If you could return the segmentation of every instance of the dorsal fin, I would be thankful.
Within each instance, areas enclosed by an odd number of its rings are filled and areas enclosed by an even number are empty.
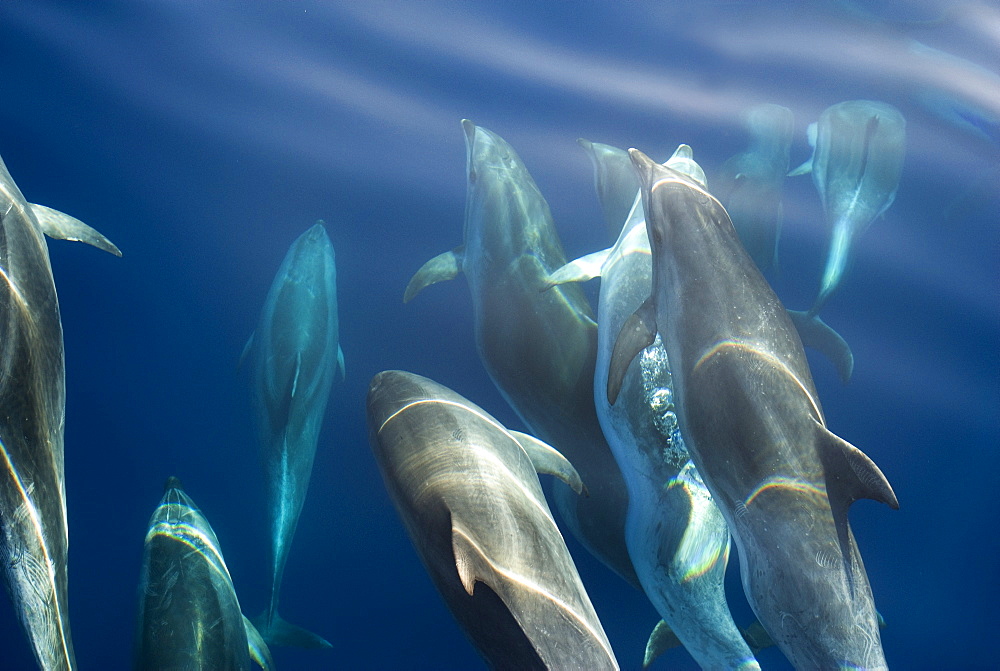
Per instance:
[[[646,669],[662,654],[668,650],[682,645],[682,643],[670,627],[664,620],[660,620],[651,632],[646,645],[642,668]]]
[[[830,431],[817,421],[817,427],[821,434],[828,457],[823,460],[826,468],[827,490],[833,502],[835,497],[849,504],[859,499],[865,498],[884,503],[894,509],[899,509],[898,500],[889,482],[875,463],[859,449]]]
[[[553,475],[563,481],[573,489],[577,494],[586,493],[587,491],[578,473],[571,463],[557,450],[540,440],[530,435],[516,431],[510,431],[511,435],[517,440],[531,461],[537,473]]]
[[[613,405],[616,401],[621,389],[627,369],[637,354],[654,342],[657,328],[656,323],[655,306],[651,296],[631,315],[622,327],[614,346],[610,361],[607,385],[607,395],[609,403]]]
[[[434,257],[428,261],[413,275],[406,288],[404,294],[403,302],[407,303],[428,285],[455,278],[461,269],[464,245],[458,247],[451,251],[445,252]]]

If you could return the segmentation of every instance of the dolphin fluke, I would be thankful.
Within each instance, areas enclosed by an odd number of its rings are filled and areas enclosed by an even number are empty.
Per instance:
[[[854,357],[849,345],[844,338],[822,320],[818,315],[803,311],[786,310],[804,345],[808,346],[820,352],[834,364],[842,381],[846,383],[850,380],[853,371]]]
[[[312,649],[333,648],[332,644],[320,636],[303,628],[286,621],[275,612],[272,618],[268,622],[268,613],[266,611],[252,621],[263,640],[270,646],[274,645]]]

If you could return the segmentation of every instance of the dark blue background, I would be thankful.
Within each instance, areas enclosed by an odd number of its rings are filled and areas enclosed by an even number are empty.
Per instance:
[[[401,290],[423,261],[460,243],[465,187],[464,146],[458,119],[467,117],[502,135],[517,149],[548,199],[570,259],[607,246],[588,163],[575,138],[639,147],[663,161],[679,142],[690,143],[709,174],[745,145],[738,114],[747,106],[768,100],[796,112],[795,165],[809,156],[804,129],[828,104],[869,97],[896,104],[908,119],[908,156],[897,202],[859,241],[848,278],[823,315],[851,343],[857,360],[854,380],[842,386],[828,362],[813,357],[813,368],[831,429],[865,451],[885,471],[902,504],[898,513],[866,500],[852,509],[852,520],[880,611],[887,659],[896,668],[957,668],[996,663],[998,406],[1000,151],[995,143],[944,123],[918,104],[923,90],[966,91],[994,122],[1000,117],[1000,91],[982,71],[948,78],[907,50],[913,38],[996,72],[1000,66],[1000,13],[992,3],[959,3],[938,22],[944,3],[767,3],[576,2],[506,3],[497,8],[447,1],[369,2],[360,3],[14,2],[0,3],[0,154],[28,200],[66,211],[100,230],[121,247],[123,259],[66,241],[49,244],[63,313],[68,381],[66,463],[70,534],[70,611],[81,670],[128,668],[143,537],[167,475],[177,475],[214,525],[246,613],[259,613],[267,598],[267,545],[247,383],[236,362],[289,243],[318,218],[325,219],[337,253],[341,332],[348,377],[334,387],[309,494],[289,561],[281,613],[333,641],[334,651],[273,650],[278,668],[471,668],[482,666],[430,583],[385,493],[367,444],[363,399],[370,377],[381,369],[404,368],[446,383],[514,427],[519,426],[480,366],[472,339],[469,296],[463,280],[437,285],[403,307]],[[787,181],[778,293],[791,308],[806,307],[815,293],[828,234],[811,181]],[[637,668],[656,614],[648,602],[567,539],[623,668]],[[33,661],[10,607],[0,607],[0,668],[30,669]],[[741,624],[752,618],[732,570],[730,607]],[[658,668],[696,668],[685,652],[675,649]],[[787,666],[780,652],[760,654],[764,667]]]

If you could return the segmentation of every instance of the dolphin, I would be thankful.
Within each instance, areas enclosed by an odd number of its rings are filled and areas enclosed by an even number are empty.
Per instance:
[[[608,371],[615,340],[625,320],[648,298],[652,268],[642,200],[637,198],[616,244],[611,249],[592,254],[564,266],[550,277],[550,282],[577,281],[601,276],[598,316],[598,359],[594,384],[595,401],[601,424],[627,485],[629,502],[625,531],[628,550],[643,589],[669,627],[702,668],[760,669],[729,612],[723,586],[730,544],[727,526],[690,458],[677,424],[669,361],[662,343],[657,338],[628,368],[617,403],[611,406],[607,398]],[[681,145],[666,165],[683,172],[703,186],[706,180],[688,145]]]
[[[463,245],[429,260],[411,279],[403,296],[406,303],[429,284],[453,278],[463,270],[472,296],[475,338],[481,361],[502,395],[532,432],[564,453],[588,484],[590,497],[580,498],[557,482],[552,491],[556,507],[571,531],[591,553],[636,587],[638,583],[624,542],[624,523],[627,500],[626,488],[597,418],[592,389],[598,334],[590,307],[580,287],[571,284],[542,293],[547,275],[567,262],[546,201],[513,148],[499,136],[464,119],[467,152],[468,182]]]
[[[927,111],[942,121],[970,135],[1000,147],[1000,97],[996,94],[1000,89],[1000,75],[982,66],[948,52],[939,50],[915,40],[909,40],[907,52],[919,62],[919,66],[926,75],[915,81],[911,97]]]
[[[121,257],[119,249],[98,232],[73,217],[43,206],[27,203],[0,158],[0,310],[0,558],[7,588],[39,667],[46,670],[76,669],[67,602],[67,556],[68,538],[64,468],[65,379],[63,339],[58,302],[45,237],[82,241]]]
[[[595,175],[595,186],[611,240],[618,240],[622,227],[628,217],[639,190],[639,183],[632,168],[630,158],[625,150],[610,145],[594,142],[581,138],[577,141],[591,159]]]
[[[854,239],[889,208],[895,197],[901,175],[905,150],[905,119],[895,107],[883,102],[856,100],[839,103],[826,109],[818,121],[809,126],[809,140],[814,150],[812,157],[789,175],[812,174],[831,232],[828,254],[819,292],[811,308],[805,312],[792,312],[792,319],[807,344],[814,346],[834,361],[842,378],[849,379],[853,366],[853,356],[843,339],[819,319],[819,312],[841,283]]]
[[[231,578],[214,531],[200,510],[184,491],[179,480],[171,476],[166,482],[164,496],[151,518],[145,541],[140,583],[134,666],[137,670],[162,671],[172,669],[189,671],[249,670],[253,659],[265,670],[274,667],[270,654],[253,625],[242,615]]]
[[[872,593],[848,519],[849,504],[860,498],[871,498],[898,509],[898,500],[884,475],[865,454],[827,429],[799,336],[775,294],[744,249],[723,206],[691,177],[656,163],[634,148],[630,153],[640,178],[653,266],[650,296],[623,325],[612,355],[606,393],[610,402],[616,402],[632,358],[660,336],[669,357],[678,425],[697,469],[726,519],[731,534],[738,547],[744,591],[761,624],[796,668],[886,668]]]
[[[788,170],[794,118],[790,109],[774,104],[762,104],[749,109],[744,115],[744,122],[750,137],[750,145],[746,150],[728,159],[723,165],[712,191],[727,209],[745,248],[761,270],[766,271],[777,265],[777,249],[783,217],[782,198],[782,186]]]
[[[270,515],[272,586],[269,608],[255,622],[264,640],[270,644],[315,648],[333,647],[321,637],[285,621],[278,615],[277,608],[281,582],[290,547],[308,488],[317,444],[335,371],[344,372],[343,353],[339,345],[334,251],[322,222],[317,222],[293,242],[280,267],[267,296],[257,327],[243,354],[252,357],[253,391],[261,458],[265,475],[267,509]]]
[[[506,429],[482,409],[451,390],[424,377],[401,371],[385,371],[372,378],[366,399],[370,443],[386,487],[430,576],[465,633],[491,666],[498,669],[618,669],[614,654],[545,500],[536,472],[550,473],[564,480],[578,495],[584,487],[573,466],[553,448],[530,436]]]

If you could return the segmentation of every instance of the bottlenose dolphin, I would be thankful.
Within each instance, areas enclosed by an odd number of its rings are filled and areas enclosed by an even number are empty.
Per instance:
[[[166,481],[164,496],[151,518],[145,541],[140,581],[134,669],[160,671],[174,669],[187,671],[250,670],[252,659],[266,670],[273,666],[270,654],[253,625],[242,615],[231,578],[214,531],[195,503],[185,493],[179,480],[172,477]]]
[[[623,326],[611,359],[607,391],[610,402],[616,401],[632,358],[660,336],[670,361],[679,427],[693,460],[726,520],[739,551],[744,591],[760,622],[796,668],[885,668],[873,598],[858,548],[848,523],[848,506],[858,498],[871,498],[897,508],[898,501],[884,475],[864,453],[827,430],[801,342],[782,305],[741,244],[725,210],[718,201],[687,175],[657,164],[634,148],[630,152],[643,184],[642,195],[653,262],[651,295]]]
[[[616,405],[609,404],[607,396],[608,370],[614,343],[624,322],[649,296],[652,268],[642,200],[637,198],[616,244],[611,249],[592,254],[564,266],[552,275],[551,282],[576,281],[601,276],[598,316],[598,358],[593,389],[600,422],[628,487],[629,502],[625,532],[630,556],[645,593],[684,646],[704,669],[738,668],[745,670],[760,668],[730,615],[725,596],[724,583],[730,540],[726,523],[690,459],[677,424],[669,361],[659,338],[629,365]],[[704,187],[705,174],[693,159],[690,147],[682,144],[666,164],[688,175]]]
[[[513,148],[497,135],[464,119],[467,153],[468,183],[463,246],[429,260],[411,279],[403,297],[406,302],[430,284],[455,277],[460,270],[465,274],[472,297],[476,345],[485,368],[505,399],[533,433],[566,454],[588,484],[590,497],[578,497],[558,482],[551,491],[562,519],[589,551],[634,585],[638,585],[624,542],[624,519],[628,501],[624,482],[600,427],[593,400],[592,383],[596,358],[597,334],[590,307],[580,287],[571,284],[542,293],[547,275],[567,262],[546,201]]]
[[[617,240],[628,217],[638,193],[639,183],[632,168],[630,158],[625,150],[607,144],[597,143],[582,138],[577,141],[588,154],[594,168],[595,186],[611,240]]]
[[[712,190],[728,211],[744,246],[759,268],[766,271],[777,265],[777,249],[783,217],[782,186],[789,168],[789,160],[793,131],[793,114],[788,108],[773,104],[762,104],[749,109],[744,115],[745,126],[750,136],[750,145],[746,150],[730,158],[724,163]]]
[[[64,469],[65,373],[62,329],[57,296],[44,234],[54,238],[82,241],[121,257],[120,251],[98,232],[74,218],[46,207],[27,203],[0,158],[0,308],[0,558],[8,590],[40,669],[76,669],[67,604],[67,554],[68,538]]]
[[[819,318],[820,310],[840,284],[847,265],[854,238],[861,233],[892,204],[900,180],[905,150],[905,119],[895,107],[881,102],[858,100],[839,103],[826,109],[818,121],[809,126],[809,140],[814,150],[813,156],[789,175],[799,175],[811,172],[831,230],[829,249],[818,295],[808,312],[791,312],[792,319],[806,343],[815,347],[834,361],[842,378],[848,380],[853,368],[853,356],[845,341]]]
[[[366,399],[370,443],[388,491],[430,576],[460,625],[491,666],[500,669],[618,669],[613,652],[542,493],[536,472],[551,473],[564,480],[578,494],[584,488],[573,466],[554,449],[529,435],[507,430],[485,411],[451,390],[424,377],[401,371],[385,371],[372,378]]]
[[[344,372],[344,359],[339,344],[334,251],[322,222],[318,222],[296,239],[285,256],[267,296],[257,327],[244,352],[252,356],[254,397],[272,543],[272,587],[269,609],[255,621],[264,640],[271,644],[305,647],[332,647],[325,639],[280,619],[277,610],[281,582],[290,547],[308,488],[317,444],[335,371]]]

